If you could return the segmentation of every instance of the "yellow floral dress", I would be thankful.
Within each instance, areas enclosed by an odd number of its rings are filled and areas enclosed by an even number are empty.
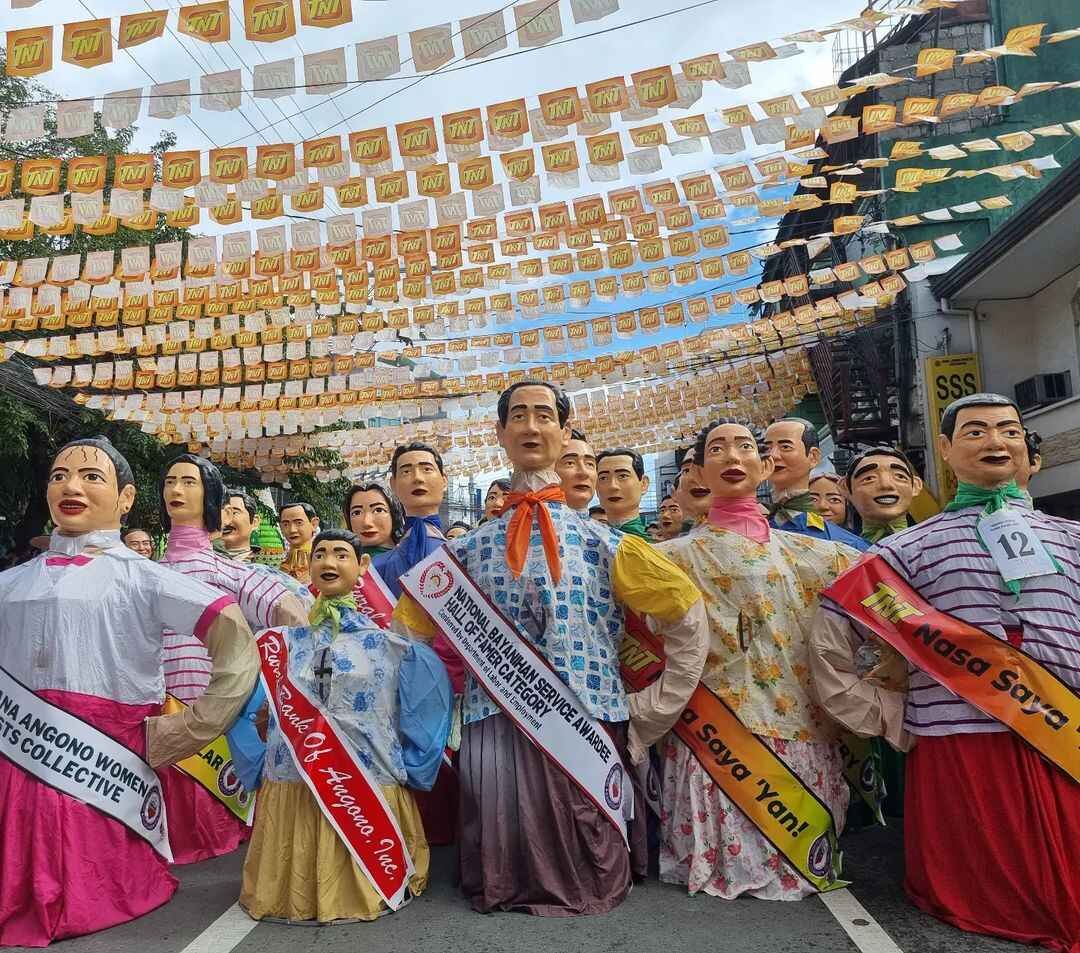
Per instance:
[[[842,826],[849,795],[836,742],[837,728],[817,703],[810,686],[809,636],[821,592],[860,555],[842,544],[775,530],[764,545],[732,531],[705,524],[687,535],[657,547],[691,578],[703,594],[710,628],[710,650],[701,681],[732,708],[746,727],[771,747],[830,808],[838,827]],[[723,793],[683,744],[671,735],[665,749],[660,875],[665,882],[687,884],[691,893],[700,891],[731,900],[744,893],[763,899],[799,899],[814,892]]]

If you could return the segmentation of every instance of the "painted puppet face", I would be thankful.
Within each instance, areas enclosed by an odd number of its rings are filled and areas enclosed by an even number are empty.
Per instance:
[[[755,495],[759,485],[771,475],[774,463],[770,456],[760,456],[755,438],[748,428],[740,424],[723,424],[712,429],[706,437],[703,470],[705,481],[715,498],[731,499]]]
[[[431,516],[437,514],[446,492],[448,480],[440,470],[434,456],[426,450],[404,452],[398,459],[394,473],[390,479],[391,488],[409,516]]]
[[[960,481],[989,489],[997,488],[1012,480],[1025,464],[1027,453],[1023,427],[1015,408],[1008,406],[974,406],[961,409],[957,415],[952,440],[942,434],[938,437],[942,456]]]
[[[570,424],[559,425],[555,396],[548,387],[537,385],[527,385],[518,388],[511,394],[505,427],[500,421],[496,426],[498,440],[516,470],[529,471],[552,470],[565,449],[570,439]]]
[[[864,521],[885,524],[901,519],[910,509],[913,499],[922,490],[922,481],[912,473],[902,460],[885,454],[871,454],[862,459],[851,476],[849,495],[854,507]]]
[[[583,510],[587,508],[595,495],[597,483],[597,469],[595,453],[586,441],[571,439],[559,459],[555,468],[560,477],[563,490],[569,507],[576,510]]]
[[[393,523],[389,504],[380,492],[373,490],[354,493],[350,501],[349,510],[350,531],[359,536],[365,546],[380,547],[393,547],[392,537]]]
[[[95,531],[120,529],[123,516],[132,508],[136,492],[132,484],[119,491],[116,469],[106,452],[91,446],[73,446],[58,454],[50,471],[47,488],[47,499],[52,519],[62,535],[76,536]]]
[[[310,574],[312,583],[321,595],[331,598],[351,594],[357,581],[370,565],[371,557],[366,555],[358,559],[354,547],[345,541],[323,540],[313,550],[310,563]]]

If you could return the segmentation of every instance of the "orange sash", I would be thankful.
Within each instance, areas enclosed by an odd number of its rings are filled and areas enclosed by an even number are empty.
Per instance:
[[[501,510],[500,515],[513,507],[514,511],[507,529],[507,545],[506,556],[508,565],[515,577],[520,577],[523,571],[530,541],[534,516],[538,519],[546,560],[554,582],[558,583],[561,578],[561,564],[558,548],[558,540],[553,521],[546,504],[550,501],[565,502],[565,496],[560,486],[550,485],[536,492],[511,492]]]

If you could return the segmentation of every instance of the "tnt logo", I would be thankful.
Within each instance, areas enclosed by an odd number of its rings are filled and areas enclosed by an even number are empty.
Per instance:
[[[902,601],[895,590],[883,583],[878,583],[874,592],[860,603],[865,607],[888,621],[895,623],[909,617],[922,615],[919,611],[909,603]]]

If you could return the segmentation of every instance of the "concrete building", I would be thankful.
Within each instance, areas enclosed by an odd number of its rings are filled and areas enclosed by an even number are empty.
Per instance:
[[[935,352],[975,353],[983,389],[1016,398],[1021,405],[1026,426],[1042,435],[1043,470],[1032,481],[1031,491],[1041,509],[1058,515],[1080,520],[1080,163],[1078,159],[953,270],[920,287],[920,304],[936,308],[936,314],[920,327],[920,337],[938,343]],[[930,382],[923,379],[920,396],[930,420]]]

